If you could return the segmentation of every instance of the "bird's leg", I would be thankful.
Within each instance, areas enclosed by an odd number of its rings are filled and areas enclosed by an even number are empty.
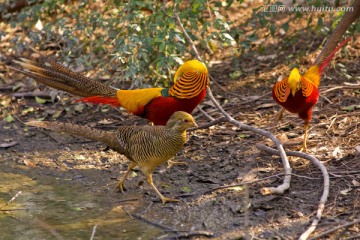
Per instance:
[[[124,192],[125,189],[123,184],[126,179],[126,178],[132,169],[137,166],[137,164],[133,162],[131,162],[126,172],[118,183],[118,184],[115,190],[121,190],[119,191]]]
[[[301,150],[305,150],[303,151],[307,152],[307,141],[308,131],[309,121],[305,121],[304,126],[304,137],[303,146]]]
[[[176,202],[180,201],[180,200],[168,198],[164,197],[159,191],[154,184],[152,178],[152,174],[150,174],[146,176],[146,180],[149,185],[154,189],[157,194],[161,199],[163,204],[165,204],[167,202]]]
[[[286,109],[282,108],[281,109],[276,115],[274,121],[273,126],[276,126],[281,119],[282,119],[283,115],[283,114],[285,110]]]

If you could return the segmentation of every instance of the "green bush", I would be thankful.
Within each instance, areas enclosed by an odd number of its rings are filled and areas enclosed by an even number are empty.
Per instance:
[[[220,1],[196,0],[192,1],[154,1],[150,0],[140,1],[102,1],[80,0],[70,1],[44,0],[40,5],[35,0],[30,2],[30,6],[25,8],[11,20],[13,26],[21,26],[26,35],[30,38],[32,48],[46,49],[50,46],[60,47],[59,55],[66,63],[74,59],[88,70],[94,67],[101,70],[99,74],[113,76],[115,71],[114,83],[118,85],[125,81],[130,81],[133,87],[152,85],[162,85],[167,86],[172,75],[175,67],[187,59],[194,58],[194,54],[186,38],[173,17],[174,9],[176,9],[183,25],[198,49],[203,59],[209,59],[209,54],[220,49],[228,49],[235,56],[253,49],[253,42],[271,37],[278,37],[279,30],[287,32],[289,28],[289,22],[300,20],[305,17],[309,18],[307,29],[315,28],[320,34],[324,29],[324,14],[313,15],[318,18],[317,25],[312,22],[313,13],[291,13],[285,22],[278,26],[276,22],[279,17],[279,13],[263,12],[263,6],[253,9],[252,17],[244,21],[241,27],[227,18],[227,13],[241,7],[243,0],[237,1],[228,0]],[[12,47],[20,56],[27,46],[18,37],[14,37]],[[314,4],[327,4],[327,0],[317,0]],[[258,46],[259,53],[265,50],[264,46]],[[34,29],[35,23],[42,24],[38,29]],[[265,4],[280,4],[268,0]],[[244,32],[245,27],[252,30]],[[327,34],[328,30],[322,33]]]

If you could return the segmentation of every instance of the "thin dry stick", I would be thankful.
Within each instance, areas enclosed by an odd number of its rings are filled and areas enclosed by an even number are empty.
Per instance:
[[[350,226],[360,223],[360,219],[357,219],[357,220],[335,227],[333,227],[330,229],[309,239],[310,240],[312,240],[319,239],[328,235],[329,234],[341,229],[350,227]]]
[[[13,196],[15,197],[13,197],[6,203],[2,206],[1,205],[0,209],[2,209],[8,205],[16,199],[22,192],[23,191],[20,191]]]
[[[97,225],[97,223],[93,228],[92,233],[90,239],[91,240],[93,240],[95,236]]]
[[[176,232],[181,232],[177,230],[162,224],[157,222],[152,221],[148,219],[143,216],[138,214],[132,213],[130,216],[133,218],[135,218],[144,222],[151,225],[159,228],[165,231]]]
[[[200,62],[201,60],[201,58],[199,54],[195,45],[185,29],[182,24],[177,11],[176,7],[174,7],[173,14],[176,21],[181,30],[185,36],[185,38],[189,41],[190,45],[191,46],[193,51],[194,51],[195,55]]]
[[[226,118],[225,117],[222,117],[215,119],[212,121],[209,122],[209,123],[193,128],[192,128],[188,130],[189,132],[192,131],[200,129],[208,128],[214,125],[218,124],[222,122],[226,122]]]
[[[324,181],[323,193],[320,199],[318,207],[315,218],[309,228],[304,232],[303,232],[299,238],[299,240],[306,240],[309,236],[316,228],[321,219],[322,215],[329,193],[330,185],[330,181],[328,172],[325,166],[316,158],[307,154],[299,152],[290,151],[286,151],[286,154],[290,156],[295,156],[310,160],[317,168],[319,168],[322,173]],[[256,144],[257,148],[275,155],[279,154],[278,150],[273,149],[262,144]]]
[[[336,86],[326,90],[321,91],[320,94],[328,93],[329,92],[340,89],[359,89],[360,87],[359,85],[355,85],[351,86],[352,85],[348,86],[350,85],[345,85],[341,86]]]
[[[263,136],[270,138],[274,142],[277,147],[280,156],[282,160],[283,165],[285,172],[284,180],[282,184],[276,187],[266,187],[261,189],[261,193],[264,195],[273,194],[283,194],[286,190],[290,188],[291,174],[291,168],[289,162],[282,145],[278,139],[271,133],[265,130],[261,129],[255,128],[251,126],[241,123],[230,116],[219,104],[214,97],[210,88],[208,88],[207,91],[210,98],[218,109],[224,116],[227,121],[239,127],[240,129],[254,132]]]
[[[172,236],[171,237],[167,235],[163,236],[160,236],[154,239],[165,239],[163,238],[170,239],[181,239],[186,238],[186,239],[199,236],[204,236],[210,238],[210,237],[214,237],[214,234],[212,232],[204,231],[191,231],[187,232],[179,234]]]
[[[212,117],[207,113],[200,107],[199,106],[198,104],[197,108],[208,120],[212,121],[216,120]]]

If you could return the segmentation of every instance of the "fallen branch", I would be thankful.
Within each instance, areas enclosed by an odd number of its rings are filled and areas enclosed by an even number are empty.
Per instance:
[[[307,154],[301,152],[287,151],[286,150],[286,154],[290,156],[295,156],[310,160],[317,168],[319,168],[323,176],[324,181],[323,192],[321,197],[319,203],[315,218],[308,229],[303,233],[301,235],[299,239],[304,240],[308,238],[309,236],[316,228],[321,219],[324,208],[329,194],[330,184],[329,175],[327,170],[325,166],[316,158]],[[256,144],[257,148],[261,150],[265,151],[274,155],[278,155],[280,152],[276,150],[266,146],[262,144]]]
[[[212,121],[215,119],[212,117],[206,112],[198,105],[197,108],[208,120]]]
[[[192,131],[200,129],[208,128],[214,125],[218,124],[222,122],[226,122],[226,118],[225,117],[222,117],[215,119],[206,124],[193,128],[192,128],[188,130],[189,132]]]
[[[320,93],[322,96],[325,92],[326,93],[336,90],[341,89],[360,89],[360,85],[346,85],[342,86],[336,86],[326,90],[321,91]]]
[[[154,239],[180,239],[187,238],[187,239],[192,237],[201,236],[210,237],[214,237],[214,234],[212,232],[204,231],[192,231],[188,232],[182,233],[172,236],[167,236],[169,235],[164,236],[160,236]]]
[[[15,199],[23,192],[21,191],[20,191],[13,196],[15,197],[13,197],[6,203],[0,207],[0,209],[2,209],[8,205],[12,202],[16,200]]]
[[[93,240],[95,236],[96,230],[96,229],[98,225],[96,224],[93,228],[92,233],[90,239],[91,240]]]
[[[290,188],[291,174],[291,168],[289,162],[282,145],[278,139],[271,133],[265,130],[256,128],[242,123],[237,121],[228,114],[219,104],[214,97],[210,88],[208,88],[207,91],[210,98],[218,109],[223,115],[225,117],[226,121],[231,123],[239,127],[240,129],[250,131],[269,138],[274,142],[278,149],[283,165],[285,172],[284,180],[282,184],[276,187],[266,187],[261,189],[261,193],[264,195],[273,194],[283,194],[286,190]]]
[[[51,98],[51,93],[47,91],[38,91],[36,92],[23,92],[13,93],[10,95],[17,98],[28,97],[36,97],[47,98]]]
[[[222,186],[213,188],[202,193],[200,194],[203,195],[208,194],[218,190],[222,190],[229,189],[237,187],[243,187],[241,186],[253,184],[267,180],[273,178],[277,178],[281,176],[284,176],[284,174],[280,173],[282,174],[278,174],[274,175],[259,179],[251,181],[244,181],[237,184],[227,185]],[[198,194],[193,194],[196,195]]]
[[[332,228],[326,231],[311,238],[308,240],[312,240],[319,239],[328,235],[329,234],[334,232],[343,228],[347,228],[353,225],[360,223],[360,219],[358,219],[352,222],[346,223],[342,225],[336,227],[332,227]]]
[[[144,216],[133,213],[127,213],[133,218],[135,218],[144,222],[151,225],[159,228],[165,231],[177,232],[181,232],[177,230],[164,225],[157,222],[152,221],[144,217]]]

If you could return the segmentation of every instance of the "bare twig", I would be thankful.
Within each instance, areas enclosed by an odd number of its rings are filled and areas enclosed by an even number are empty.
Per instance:
[[[271,139],[275,144],[279,151],[280,156],[282,160],[283,166],[285,171],[285,175],[283,183],[277,187],[266,187],[260,190],[263,195],[274,194],[283,194],[286,190],[290,188],[291,174],[291,168],[288,160],[282,145],[278,139],[271,133],[265,130],[261,129],[255,128],[251,126],[241,123],[230,116],[220,105],[215,99],[210,88],[208,88],[207,91],[210,98],[213,102],[215,105],[224,116],[227,121],[237,126],[241,129],[244,130],[251,131],[260,135],[265,136]]]
[[[206,191],[200,194],[203,195],[208,194],[218,190],[230,189],[236,187],[241,187],[245,185],[249,185],[257,183],[263,181],[273,178],[278,178],[276,177],[284,176],[284,174],[280,173],[282,174],[278,174],[274,175],[259,179],[251,181],[244,181],[237,184],[228,185],[216,187]],[[193,194],[196,195],[198,194]]]
[[[173,12],[174,18],[176,21],[178,25],[183,33],[185,37],[189,42],[191,47],[195,54],[195,55],[200,62],[201,58],[194,43],[183,26],[179,17],[176,7],[174,7],[174,11]]]
[[[174,229],[164,225],[150,220],[146,218],[141,215],[135,214],[136,213],[131,213],[131,217],[135,218],[142,221],[146,223],[157,227],[162,229],[166,231],[177,232],[181,232]]]
[[[97,224],[93,227],[92,235],[91,233],[91,235],[90,240],[93,240],[96,232]]]
[[[35,92],[25,92],[13,93],[11,94],[12,96],[17,98],[28,97],[38,97],[47,98],[51,98],[51,93],[48,91],[39,91]]]
[[[199,126],[195,128],[192,128],[188,130],[189,132],[192,131],[200,129],[208,128],[214,125],[218,124],[222,122],[226,122],[226,118],[225,117],[222,117],[215,119],[212,121],[206,124]]]
[[[340,86],[336,86],[326,90],[321,91],[320,93],[322,96],[325,92],[326,93],[336,90],[341,89],[360,89],[360,85],[344,85]]]
[[[308,238],[309,236],[316,228],[321,219],[324,208],[329,194],[330,184],[329,175],[327,170],[325,166],[316,158],[307,154],[299,152],[287,151],[286,150],[286,154],[290,156],[295,156],[310,160],[315,166],[319,168],[322,173],[324,181],[323,192],[323,193],[320,199],[316,216],[309,228],[303,233],[302,234],[299,239],[304,240]],[[273,149],[261,144],[258,144],[257,147],[259,149],[268,152],[272,154],[279,154],[279,151]]]
[[[13,197],[6,203],[2,206],[1,205],[0,209],[2,209],[8,205],[16,199],[22,192],[20,191],[13,196],[15,197]]]
[[[212,117],[207,113],[198,105],[197,108],[208,120],[213,121],[214,121],[214,118]]]
[[[326,231],[311,238],[308,240],[312,240],[319,239],[328,235],[329,234],[334,232],[343,228],[347,228],[353,225],[360,223],[360,219],[359,219],[355,220],[355,221],[343,224],[336,227],[332,227],[332,228]]]
[[[207,231],[191,231],[182,233],[172,236],[161,236],[154,239],[165,239],[162,237],[165,237],[167,239],[181,239],[186,238],[186,239],[198,236],[212,237],[215,235],[211,232]]]

